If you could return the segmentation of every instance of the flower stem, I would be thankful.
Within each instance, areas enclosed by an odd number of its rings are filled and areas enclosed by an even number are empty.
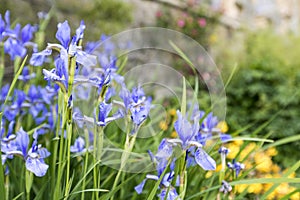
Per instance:
[[[68,63],[69,65],[69,70],[68,89],[68,96],[67,100],[65,97],[65,102],[67,105],[67,107],[65,115],[66,115],[65,118],[67,121],[66,125],[67,137],[67,165],[66,178],[65,193],[65,197],[66,199],[68,195],[71,187],[70,182],[70,165],[71,159],[70,150],[72,138],[72,111],[73,113],[72,106],[72,100],[71,96],[73,91],[73,85],[75,72],[76,62],[76,57],[72,56],[69,55]]]
[[[4,68],[5,62],[4,57],[5,59],[4,55],[5,57],[4,52],[4,47],[3,42],[0,42],[0,53],[1,51],[0,58],[0,87],[2,87],[2,82],[4,74]]]
[[[120,168],[116,176],[113,186],[112,191],[115,189],[118,184],[120,177],[121,174],[123,169],[124,168],[129,157],[131,152],[132,152],[136,139],[138,130],[136,132],[132,137],[130,134],[130,127],[127,122],[127,130],[126,139],[124,147],[124,150],[122,154],[121,159]],[[115,199],[114,198],[114,194],[111,198],[111,200]]]

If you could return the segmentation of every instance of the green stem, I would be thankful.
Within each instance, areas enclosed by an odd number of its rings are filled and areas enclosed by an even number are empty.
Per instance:
[[[131,152],[132,152],[136,139],[138,130],[132,137],[130,134],[130,127],[131,126],[127,125],[128,128],[127,129],[126,139],[124,147],[124,150],[122,154],[121,159],[120,168],[116,176],[113,186],[112,191],[115,189],[118,184],[120,177],[122,173],[122,171],[126,164]],[[115,199],[114,198],[114,194],[111,198],[111,200]]]
[[[59,138],[60,138],[59,147],[59,151],[58,168],[57,177],[54,195],[54,200],[59,199],[61,199],[61,181],[63,171],[64,159],[64,129],[66,108],[66,104],[64,104],[65,94],[60,91],[59,90],[58,101],[58,124],[56,133],[56,137]],[[60,119],[62,119],[62,124],[60,123]],[[61,135],[58,134],[61,133]]]
[[[1,52],[0,57],[1,55],[0,60],[0,86],[2,89],[2,82],[4,74],[5,56],[4,58],[5,54],[4,53],[4,46],[3,42],[0,42],[0,50]]]
[[[180,160],[181,162],[181,164],[180,169],[181,167],[180,174],[180,181],[179,192],[181,199],[184,199],[186,190],[187,183],[186,178],[187,180],[186,164],[186,150],[183,154],[183,155]],[[176,180],[176,177],[175,178]]]
[[[88,168],[88,163],[89,155],[88,148],[85,153],[84,169],[83,176],[84,177],[86,177],[86,175]],[[86,143],[86,147],[87,147],[91,146],[89,145],[89,141],[88,130],[86,130],[86,134],[84,135],[86,135],[85,139]],[[84,191],[86,186],[86,178],[83,179],[82,187],[82,191]],[[85,192],[82,192],[81,196],[81,200],[84,200],[85,198]]]
[[[68,101],[69,101],[73,91],[73,85],[75,72],[76,62],[76,57],[72,56],[69,55],[68,63],[69,65],[69,69],[68,88],[68,96],[67,100],[65,97],[65,103],[67,106],[65,119],[67,119],[66,129],[67,133],[67,147],[66,151],[67,155],[67,165],[66,178],[65,193],[65,197],[66,199],[68,195],[71,187],[70,182],[70,165],[71,159],[70,150],[72,138],[72,105],[68,105]]]

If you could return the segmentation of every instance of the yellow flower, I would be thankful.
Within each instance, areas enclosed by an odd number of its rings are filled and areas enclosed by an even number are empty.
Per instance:
[[[213,174],[213,172],[212,171],[208,171],[205,175],[205,179],[206,177],[207,179],[211,177]]]
[[[243,144],[243,140],[235,140],[232,142],[238,146],[241,146]]]
[[[176,114],[176,110],[175,109],[171,109],[168,111],[170,116],[175,116]]]
[[[295,193],[291,196],[290,197],[291,200],[299,200],[300,198],[300,192],[297,192]],[[289,193],[293,192],[293,191],[297,189],[293,187],[290,187],[289,189]]]
[[[214,171],[219,172],[222,168],[222,164],[220,164],[216,166],[216,170]]]
[[[270,172],[271,166],[272,168],[272,163],[273,165],[271,158],[266,155],[262,152],[258,153],[256,153],[254,157],[254,158],[256,165],[257,163],[256,170],[260,172],[266,173]]]
[[[255,183],[257,184],[253,184],[249,185],[248,191],[249,193],[260,194],[262,192],[263,188],[263,184],[259,183]]]
[[[274,147],[270,147],[272,148],[267,149],[266,153],[267,155],[272,157],[273,156],[277,155],[278,152],[277,151]]]
[[[242,160],[246,158],[246,157],[250,155],[250,153],[254,151],[256,147],[256,144],[252,142],[253,143],[249,143],[241,152],[240,155],[240,159],[242,159]]]
[[[228,130],[228,126],[226,122],[225,121],[221,121],[217,124],[217,128],[219,128],[222,133],[226,133]]]
[[[230,151],[228,155],[227,156],[228,159],[234,159],[240,150],[240,147],[233,143],[231,143],[228,145],[228,149],[230,149]]]
[[[240,185],[236,185],[235,188],[238,193],[241,193],[245,191],[246,190],[247,190],[248,185],[246,184],[238,184]]]
[[[281,197],[282,197],[287,194],[288,194],[289,190],[289,186],[288,183],[282,183],[275,189],[276,195],[276,196],[280,198]]]
[[[211,34],[209,37],[209,42],[212,44],[216,43],[218,39],[216,34]]]
[[[280,172],[281,168],[276,164],[273,164],[271,167],[271,171],[275,173],[276,173]]]
[[[168,128],[168,123],[167,125],[166,121],[161,121],[159,124],[160,129],[164,131],[166,131]]]
[[[178,135],[176,131],[173,131],[170,136],[172,138],[177,138]]]

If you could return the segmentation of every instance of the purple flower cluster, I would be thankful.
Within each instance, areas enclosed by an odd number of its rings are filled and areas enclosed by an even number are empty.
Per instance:
[[[35,174],[36,176],[41,177],[45,175],[47,171],[49,166],[43,160],[48,157],[50,154],[47,149],[43,147],[37,143],[38,134],[34,134],[34,140],[30,147],[30,139],[28,133],[23,130],[22,128],[18,131],[16,135],[12,133],[12,129],[11,122],[7,135],[3,137],[1,141],[2,161],[2,165],[4,165],[7,159],[13,159],[14,156],[18,156],[22,157],[25,162],[26,169]]]
[[[164,138],[161,142],[155,155],[154,155],[149,150],[150,157],[156,167],[157,175],[147,175],[146,177],[135,189],[138,194],[141,194],[147,179],[148,180],[154,180],[158,181],[164,170],[168,167],[168,163],[170,162],[169,171],[163,178],[159,186],[161,190],[159,197],[161,199],[165,199],[166,194],[168,200],[180,199],[176,191],[175,187],[179,185],[178,181],[180,177],[176,177],[175,185],[173,187],[171,184],[174,174],[175,163],[178,159],[175,152],[179,149],[181,152],[185,152],[185,158],[186,166],[189,167],[197,165],[206,170],[216,170],[216,162],[204,149],[207,140],[212,138],[212,134],[219,134],[219,137],[222,142],[225,142],[232,137],[226,134],[221,133],[221,130],[217,128],[218,120],[211,112],[207,115],[202,111],[201,111],[195,106],[190,118],[192,122],[187,118],[188,112],[184,114],[177,110],[177,120],[174,124],[174,127],[179,137],[174,139]],[[225,166],[225,156],[229,153],[229,149],[222,147],[218,150],[222,157],[223,166]],[[229,185],[224,180],[221,191],[228,192],[231,190]]]
[[[34,43],[30,41],[33,37],[33,33],[36,31],[36,27],[29,24],[26,25],[22,28],[20,24],[16,24],[14,28],[11,27],[10,20],[10,12],[6,11],[4,18],[4,20],[0,14],[0,42],[4,42],[4,49],[5,53],[9,54],[11,58],[11,60],[15,60],[16,56],[22,58],[26,55],[27,51],[27,47],[31,47],[33,49],[33,53],[37,51],[37,45]]]

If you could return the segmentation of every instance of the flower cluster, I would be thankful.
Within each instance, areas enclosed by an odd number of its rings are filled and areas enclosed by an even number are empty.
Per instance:
[[[175,187],[179,185],[180,176],[174,177],[174,170],[176,163],[183,154],[186,167],[191,167],[197,165],[206,170],[216,170],[216,162],[204,149],[207,140],[211,140],[213,134],[219,134],[221,141],[226,142],[230,137],[230,135],[224,134],[218,126],[218,119],[210,113],[206,116],[204,112],[195,107],[190,118],[192,121],[192,124],[187,117],[190,113],[181,113],[180,111],[176,111],[177,119],[174,124],[176,134],[172,134],[174,138],[164,138],[159,145],[157,153],[154,156],[150,150],[149,153],[152,161],[156,167],[157,175],[148,174],[144,180],[139,185],[134,188],[138,194],[142,193],[146,180],[154,180],[158,181],[168,166],[170,171],[163,177],[159,187],[160,187],[161,191],[159,195],[160,199],[164,199],[166,194],[168,194],[167,200],[180,199],[176,190]],[[225,183],[223,191],[227,193],[231,191],[231,186]],[[224,147],[220,149],[220,153],[226,155],[228,154],[229,150]],[[170,110],[169,113],[168,121],[173,118],[175,121],[174,111]],[[175,155],[176,149],[183,153],[179,157]],[[172,181],[175,178],[176,178],[176,181]],[[171,185],[172,182],[176,185]],[[166,123],[165,126],[169,126]],[[168,193],[166,193],[169,187]],[[160,125],[162,129],[161,123]],[[223,160],[225,160],[224,156]]]
[[[244,166],[246,170],[255,169],[247,176],[251,177],[262,178],[277,178],[282,177],[285,172],[271,159],[278,154],[276,148],[272,147],[264,151],[260,150],[256,144],[252,142],[248,144],[245,148],[241,148],[244,142],[240,140],[235,141],[230,143],[229,142],[228,147],[235,150],[228,154],[228,158],[235,158],[238,152],[240,152],[240,159],[243,160],[247,158],[245,162],[245,166]],[[266,184],[258,183],[249,185],[245,184],[237,185],[236,187],[238,192],[242,194],[245,190],[248,194],[262,195],[268,191],[272,186],[272,184]],[[273,192],[269,194],[267,198],[270,199],[280,198],[297,189],[287,183],[281,183],[279,187],[276,188]],[[297,192],[290,197],[290,199],[298,199],[300,194]],[[229,163],[230,166],[238,166],[238,162]],[[290,178],[295,178],[295,174],[294,172],[288,176]],[[241,166],[239,164],[238,170]]]
[[[4,52],[10,55],[12,61],[17,57],[23,58],[26,55],[27,51],[27,47],[31,47],[35,53],[37,50],[37,45],[34,43],[30,41],[33,37],[33,33],[36,31],[36,27],[29,24],[26,25],[22,28],[20,24],[18,22],[13,29],[11,26],[10,21],[10,12],[6,11],[4,18],[4,20],[0,14],[0,42],[4,42]]]

